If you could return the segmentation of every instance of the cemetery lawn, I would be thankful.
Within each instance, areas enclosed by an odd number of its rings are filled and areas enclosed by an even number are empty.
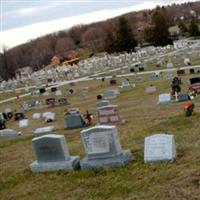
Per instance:
[[[96,123],[96,96],[108,89],[117,87],[110,87],[107,79],[104,84],[100,81],[80,82],[74,87],[76,91],[76,95],[68,98],[72,105],[65,107],[56,107],[48,110],[56,112],[56,121],[52,124],[46,124],[42,121],[30,121],[30,126],[20,130],[17,123],[12,120],[7,123],[7,127],[23,132],[23,136],[16,138],[8,139],[0,138],[0,200],[7,200],[84,200],[151,200],[178,200],[187,199],[194,200],[200,199],[200,95],[193,100],[195,104],[195,111],[191,117],[185,117],[183,109],[185,103],[174,103],[163,106],[156,105],[159,93],[171,92],[170,86],[170,82],[161,78],[154,81],[145,81],[141,83],[136,83],[136,88],[122,92],[116,99],[111,100],[111,103],[119,105],[119,114],[128,121],[126,123],[118,126],[118,132],[123,149],[130,149],[136,159],[124,167],[91,171],[58,172],[38,173],[32,173],[29,168],[29,164],[35,160],[32,147],[31,142],[35,128],[50,125],[55,125],[57,134],[64,134],[69,146],[70,155],[79,155],[82,159],[85,155],[80,135],[82,129],[64,130],[64,109],[74,107],[78,107],[83,114],[87,109],[94,114]],[[174,134],[177,151],[177,159],[174,163],[162,164],[144,164],[143,160],[144,138],[152,134],[161,132],[167,132]],[[89,97],[83,101],[80,95],[80,88],[89,86]],[[145,88],[153,83],[157,88],[157,93],[149,95],[145,93]],[[183,82],[182,89],[182,93],[187,92],[188,87],[187,80],[193,75],[186,75],[182,77]],[[0,110],[10,107],[15,110],[19,107],[19,102],[0,105]],[[26,114],[29,120],[35,111],[31,110]],[[67,86],[62,86],[63,94],[66,94],[66,90]],[[30,96],[19,101],[30,100]],[[119,78],[118,83],[125,79]],[[43,109],[39,112],[47,111],[48,109]],[[46,97],[40,97],[43,101]],[[129,77],[131,82],[133,77]]]

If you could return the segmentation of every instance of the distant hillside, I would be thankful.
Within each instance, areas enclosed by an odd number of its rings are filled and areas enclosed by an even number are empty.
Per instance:
[[[31,66],[35,71],[50,63],[51,58],[55,55],[62,57],[66,57],[66,55],[71,51],[76,51],[79,55],[83,55],[85,50],[94,53],[105,51],[105,39],[107,31],[115,32],[117,23],[118,17],[100,22],[87,25],[78,25],[73,27],[67,31],[62,31],[50,34],[43,37],[39,38],[5,51],[3,54],[0,54],[0,73],[2,77],[6,79],[15,75],[15,69],[27,66]],[[170,26],[175,25],[179,22],[181,17],[184,23],[186,23],[190,20],[191,16],[191,10],[196,13],[200,13],[200,1],[192,3],[186,3],[178,5],[174,4],[166,7],[166,15]],[[134,34],[137,40],[142,43],[144,39],[143,34],[144,29],[150,24],[152,10],[144,10],[137,12],[133,12],[125,14],[124,15],[128,20]],[[197,18],[200,16],[196,16]]]

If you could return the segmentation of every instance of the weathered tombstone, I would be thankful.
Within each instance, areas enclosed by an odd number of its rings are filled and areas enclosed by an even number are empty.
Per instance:
[[[26,127],[30,124],[29,123],[28,119],[23,119],[19,121],[19,127],[22,128]]]
[[[190,96],[187,94],[178,94],[178,98],[177,96],[179,102],[189,101],[190,100]]]
[[[117,90],[109,90],[105,92],[104,95],[104,99],[107,99],[105,100],[110,99],[116,98],[119,93],[119,91]]]
[[[145,93],[152,94],[156,92],[156,87],[152,85],[151,85],[147,87],[145,91],[147,92]]]
[[[97,112],[98,120],[99,124],[112,125],[121,123],[122,121],[119,115],[118,108],[118,106],[116,105],[108,105],[106,106],[105,106],[97,108]]]
[[[55,121],[55,113],[51,112],[47,112],[46,114],[43,114],[45,121],[46,122],[51,122]]]
[[[41,116],[41,114],[39,113],[33,113],[32,118],[34,120],[39,120]]]
[[[68,128],[70,129],[77,128],[81,128],[86,126],[87,124],[85,120],[82,115],[78,112],[68,112],[65,119],[64,128]]]
[[[165,79],[171,81],[173,80],[174,76],[172,73],[168,73],[165,75]]]
[[[161,94],[159,95],[158,104],[163,105],[163,104],[167,104],[171,103],[171,94],[169,93],[163,93],[165,94]]]
[[[56,171],[61,170],[70,171],[76,169],[78,169],[80,165],[80,160],[79,156],[70,156],[69,153],[67,144],[64,136],[62,135],[49,134],[44,136],[33,138],[32,143],[35,154],[37,160],[30,164],[30,168],[32,172],[37,172]]]
[[[39,136],[46,134],[48,134],[52,133],[55,129],[55,127],[53,126],[46,126],[48,127],[37,128],[35,129],[34,134],[35,134]]]
[[[88,87],[84,87],[83,89],[82,87],[80,94],[81,92],[81,97],[85,99],[86,97],[87,99],[88,93]]]
[[[173,135],[163,134],[156,134],[145,138],[144,158],[144,163],[164,162],[171,162],[175,160],[176,156],[176,149],[175,145],[174,136]]]
[[[108,100],[104,100],[98,103],[97,104],[97,108],[105,106],[110,105],[110,102]]]
[[[173,68],[174,67],[173,63],[169,62],[168,64],[167,62],[167,68]]]
[[[14,137],[18,136],[18,134],[15,130],[9,129],[3,129],[5,130],[0,130],[0,136],[3,137]]]
[[[86,170],[92,170],[98,168],[116,167],[123,166],[132,160],[133,160],[133,157],[130,151],[131,150],[122,150],[118,136],[117,128],[114,126],[105,126],[99,125],[101,126],[97,126],[81,131],[81,135],[84,146],[85,147],[86,157],[81,160],[81,169]]]

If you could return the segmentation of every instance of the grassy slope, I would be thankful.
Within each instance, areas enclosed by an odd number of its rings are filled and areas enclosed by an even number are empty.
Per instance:
[[[196,106],[194,115],[188,118],[184,116],[183,109],[184,103],[176,103],[164,106],[156,106],[158,94],[165,92],[170,92],[169,82],[160,79],[153,82],[157,87],[157,93],[152,95],[145,94],[145,89],[151,82],[138,83],[137,88],[131,91],[124,92],[116,99],[112,100],[112,104],[118,104],[120,113],[127,121],[125,124],[118,126],[119,134],[123,149],[131,149],[136,159],[124,167],[89,172],[85,171],[67,172],[58,172],[38,174],[31,173],[29,169],[29,164],[35,159],[31,145],[32,132],[38,126],[45,126],[44,122],[39,122],[31,121],[30,127],[23,129],[24,136],[14,139],[0,139],[0,199],[8,200],[15,199],[41,200],[46,199],[50,200],[73,199],[101,200],[110,199],[191,199],[199,199],[200,183],[200,111],[200,95],[194,101]],[[143,163],[143,159],[144,137],[161,131],[167,131],[175,135],[178,157],[175,163],[169,164],[164,164],[148,165]],[[72,107],[78,107],[83,112],[88,109],[95,114],[96,99],[96,95],[104,91],[110,87],[107,82],[102,85],[100,81],[94,81],[92,82],[86,82],[76,85],[77,95],[69,98]],[[57,121],[55,125],[57,129],[56,133],[60,134],[64,134],[69,144],[69,149],[72,155],[79,155],[84,158],[84,151],[80,136],[80,129],[74,130],[63,130],[63,112],[65,107],[51,108],[57,115]],[[80,87],[89,86],[90,92],[90,98],[85,100],[81,100],[79,93]],[[19,130],[15,122],[12,121],[8,123],[8,127]],[[183,91],[187,91],[187,86],[186,82],[190,75],[183,77],[184,82]],[[13,104],[12,107],[9,103],[5,105],[16,109],[17,104]],[[30,117],[34,111],[31,111],[26,115]]]

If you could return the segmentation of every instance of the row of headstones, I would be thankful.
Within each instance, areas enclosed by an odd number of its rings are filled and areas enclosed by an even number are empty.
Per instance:
[[[43,113],[34,113],[32,117],[33,120],[39,120],[41,117],[42,115],[42,117],[45,121],[46,122],[51,122],[55,121],[55,113],[51,112],[47,112]],[[19,120],[19,127],[21,128],[28,127],[29,125],[29,120],[27,119],[23,119]]]
[[[34,172],[41,172],[63,170],[69,171],[81,168],[83,170],[91,170],[99,168],[116,167],[123,166],[134,159],[134,157],[130,150],[123,150],[119,141],[117,128],[113,126],[100,125],[81,131],[81,135],[86,154],[86,156],[81,161],[79,156],[71,156],[69,153],[68,146],[63,135],[50,134],[35,138],[32,141],[34,152],[37,160],[30,164],[30,169]],[[165,162],[171,162],[175,160],[176,156],[176,150],[175,143],[173,135],[165,134],[156,134],[145,138],[144,157],[144,163]]]

